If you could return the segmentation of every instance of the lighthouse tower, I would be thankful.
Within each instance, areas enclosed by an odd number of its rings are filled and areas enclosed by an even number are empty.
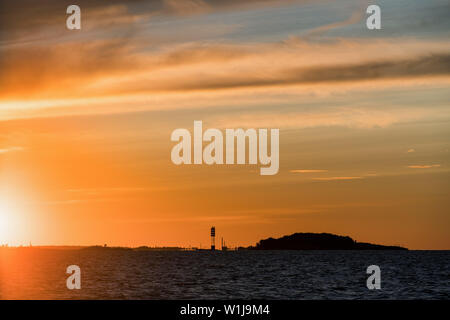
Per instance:
[[[215,249],[215,227],[213,227],[215,226],[211,227],[211,251],[214,251]]]

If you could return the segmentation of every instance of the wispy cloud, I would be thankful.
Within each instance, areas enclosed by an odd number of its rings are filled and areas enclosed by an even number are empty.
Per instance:
[[[358,85],[368,91],[391,89],[391,84],[396,81],[403,87],[414,81],[438,86],[450,83],[450,43],[436,39],[387,39],[337,38],[333,40],[314,42],[285,34],[277,40],[247,42],[225,37],[205,41],[198,35],[206,29],[217,29],[221,27],[188,29],[195,23],[183,22],[183,39],[187,36],[189,40],[174,40],[160,29],[149,31],[149,25],[141,20],[143,14],[156,14],[157,20],[166,15],[172,15],[174,19],[183,12],[201,13],[243,8],[242,1],[212,1],[192,0],[181,3],[173,1],[110,1],[108,6],[104,6],[104,1],[79,2],[90,17],[86,23],[128,24],[140,28],[138,32],[101,33],[103,29],[72,36],[60,34],[52,45],[41,41],[11,45],[2,45],[2,58],[0,62],[0,119],[114,113],[185,108],[247,107],[288,104],[293,104],[322,95],[352,91]],[[381,108],[365,108],[350,106],[324,112],[322,106],[308,113],[297,112],[292,108],[282,113],[274,109],[275,116],[268,112],[250,113],[228,120],[236,122],[235,126],[265,127],[270,126],[303,128],[322,126],[341,126],[361,128],[385,127],[393,124],[417,119],[436,112],[428,109],[407,111],[392,109],[387,112]],[[23,21],[27,26],[26,30],[34,30],[32,26],[45,25],[55,16],[64,27],[64,10],[60,6],[53,8],[54,1],[50,0],[44,11],[55,9],[53,14],[40,15],[27,9],[27,15],[41,17],[33,22],[19,16],[5,24]],[[358,17],[354,15],[342,23],[327,25],[317,30],[325,30],[353,23]],[[245,1],[252,7],[280,4],[284,1]],[[11,3],[12,10],[21,11],[17,4]]]
[[[437,168],[442,166],[439,164],[434,164],[432,165],[409,165],[408,168],[415,169],[422,169]]]
[[[202,0],[187,0],[183,1],[175,0],[164,0],[165,6],[168,12],[171,12],[175,14],[182,15],[198,14],[210,12],[213,10],[213,6],[207,2]]]
[[[354,24],[360,21],[364,18],[364,5],[360,5],[360,8],[352,13],[350,17],[346,20],[333,23],[318,27],[312,30],[307,33],[306,37],[310,37],[319,35],[327,31],[343,27]]]
[[[128,22],[136,22],[136,19],[155,17],[168,17],[175,18],[179,16],[183,17],[187,15],[197,15],[225,11],[259,8],[271,5],[290,4],[293,0],[249,0],[245,1],[237,0],[184,0],[180,1],[174,0],[111,0],[107,1],[101,0],[77,0],[76,4],[82,8],[83,15],[90,17],[84,21],[83,28],[90,25],[100,25],[112,27],[119,25],[124,27],[128,26],[129,31],[136,27]],[[65,13],[68,2],[56,0],[47,0],[36,8],[34,0],[21,0],[20,3],[13,1],[2,1],[0,15],[0,20],[2,24],[0,35],[8,39],[21,35],[41,32],[45,29],[54,28],[60,31],[59,26],[64,26],[66,17]],[[306,2],[311,0],[296,0],[297,3]]]
[[[0,154],[4,154],[7,153],[23,151],[25,149],[22,147],[9,147],[5,148],[0,148]]]
[[[328,170],[316,169],[297,169],[295,170],[290,170],[291,173],[319,173],[328,172]]]
[[[378,176],[378,173],[374,172],[370,172],[365,174],[362,176],[369,177],[374,177]]]
[[[342,176],[338,177],[334,177],[316,178],[312,178],[312,180],[321,181],[333,181],[350,180],[357,180],[362,179],[365,177],[357,176],[340,177]]]
[[[264,113],[262,112],[258,114],[250,113],[241,114],[239,117],[231,119],[217,119],[213,125],[223,128],[236,127],[252,127],[263,128],[269,126],[283,128],[302,128],[325,127],[339,126],[343,127],[369,129],[372,128],[383,128],[394,124],[412,122],[430,117],[435,117],[429,109],[420,109],[418,108],[410,110],[406,113],[402,109],[394,110],[385,110],[370,108],[348,107],[330,109],[322,108],[312,111],[303,111],[280,113]]]
[[[336,41],[331,43],[313,44],[300,41],[289,41],[285,43],[237,44],[204,44],[174,45],[154,51],[148,51],[145,39],[135,40],[124,37],[66,42],[50,46],[44,45],[10,47],[2,55],[0,83],[3,89],[0,98],[9,99],[20,96],[35,97],[62,97],[66,98],[144,93],[151,94],[166,92],[212,91],[248,88],[264,88],[280,86],[355,82],[359,81],[438,76],[448,75],[450,68],[450,45],[439,43],[402,40],[395,41],[378,40],[370,42],[362,40]],[[382,61],[374,52],[385,52]],[[397,51],[399,45],[406,49],[401,52]]]

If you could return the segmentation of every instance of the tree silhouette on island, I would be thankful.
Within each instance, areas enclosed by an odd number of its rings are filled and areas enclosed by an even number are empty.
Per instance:
[[[261,240],[254,246],[246,248],[252,250],[407,250],[409,249],[397,246],[387,246],[367,243],[357,242],[350,237],[346,236],[342,236],[326,233],[297,233],[286,236],[276,239],[272,238]]]

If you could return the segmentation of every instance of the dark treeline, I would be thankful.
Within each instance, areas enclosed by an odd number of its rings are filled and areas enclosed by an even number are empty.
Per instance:
[[[319,233],[296,233],[278,239],[270,238],[259,241],[256,246],[247,248],[253,250],[407,250],[406,248],[395,246],[388,246],[366,243],[360,243],[347,236],[342,236],[325,233],[317,234]]]

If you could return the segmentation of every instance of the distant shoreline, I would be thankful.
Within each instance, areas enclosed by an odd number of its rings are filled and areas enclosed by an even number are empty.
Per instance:
[[[106,248],[98,246],[31,246],[33,247],[25,246],[12,246],[10,247],[0,247],[0,253],[4,251],[21,250],[25,251],[38,250],[61,251],[90,251],[88,250],[95,251],[95,250],[102,251],[132,251],[139,252],[137,251],[158,252],[216,252],[220,253],[225,252],[255,252],[274,251],[311,252],[319,251],[336,252],[347,252],[378,251],[393,251],[391,252],[400,251],[404,252],[407,251],[433,251],[437,252],[450,251],[450,249],[402,249],[398,250],[394,249],[334,249],[327,250],[325,249],[309,250],[292,250],[288,249],[282,250],[253,250],[245,248],[239,248],[235,250],[229,250],[225,251],[219,250],[212,251],[208,249],[191,249],[187,248],[173,249],[161,248],[157,247],[145,250],[134,248],[136,247],[106,247]]]
[[[285,236],[277,239],[271,238],[260,240],[255,246],[231,248],[226,248],[227,251],[262,250],[302,250],[306,251],[311,250],[355,250],[359,251],[370,250],[410,250],[400,246],[391,246],[358,242],[347,236],[341,236],[328,233],[296,233],[294,234]],[[145,251],[210,251],[209,249],[190,247],[191,248],[163,246],[165,247],[151,247],[147,246],[131,247],[110,247],[106,245],[82,246],[58,246],[17,246],[15,247],[1,246],[0,250],[4,248],[34,248],[60,250],[122,250]],[[420,250],[423,251],[431,251],[429,250]]]

